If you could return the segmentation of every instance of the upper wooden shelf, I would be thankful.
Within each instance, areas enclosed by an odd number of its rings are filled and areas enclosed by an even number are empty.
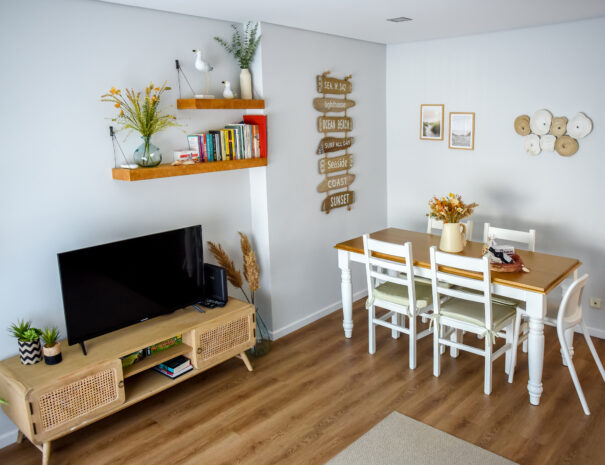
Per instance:
[[[221,171],[267,166],[267,158],[256,158],[252,159],[247,159],[198,163],[191,165],[183,165],[175,166],[168,164],[161,165],[151,168],[140,168],[132,169],[114,168],[112,171],[113,179],[125,181],[135,181],[160,178]]]
[[[177,99],[177,109],[265,109],[265,104],[264,100],[238,99]]]

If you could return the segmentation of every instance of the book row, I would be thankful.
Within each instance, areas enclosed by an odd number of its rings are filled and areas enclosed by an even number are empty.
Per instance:
[[[174,164],[190,164],[198,162],[206,162],[260,158],[266,158],[267,154],[266,133],[266,115],[244,115],[244,122],[226,125],[223,129],[209,131],[197,134],[191,134],[187,136],[188,144],[188,150],[174,151],[175,160]]]

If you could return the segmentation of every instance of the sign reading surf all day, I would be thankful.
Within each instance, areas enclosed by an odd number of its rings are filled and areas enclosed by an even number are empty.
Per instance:
[[[349,132],[353,129],[352,118],[347,115],[347,110],[355,106],[355,101],[348,99],[348,94],[352,92],[351,75],[341,79],[326,76],[331,72],[327,71],[316,77],[317,91],[323,95],[313,100],[313,107],[324,115],[317,117],[317,130],[324,135],[319,143],[316,153],[323,156],[318,162],[319,173],[324,176],[324,180],[317,186],[317,191],[326,195],[321,204],[321,210],[328,214],[331,210],[345,206],[349,211],[355,200],[355,192],[349,189],[357,176],[348,172],[353,165],[353,157],[348,151],[354,141],[353,137],[349,136]],[[341,116],[327,116],[327,112],[344,114]],[[328,133],[344,133],[342,137],[334,137]],[[333,156],[333,153],[344,150],[344,154]],[[327,97],[326,94],[344,96],[342,97]]]
[[[318,154],[323,154],[328,152],[332,152],[346,149],[352,145],[354,139],[351,137],[340,138],[330,137],[325,137],[321,139],[316,152]]]

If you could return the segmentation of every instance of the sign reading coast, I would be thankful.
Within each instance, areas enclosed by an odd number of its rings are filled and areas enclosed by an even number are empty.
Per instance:
[[[318,192],[326,192],[347,187],[352,184],[355,179],[355,175],[351,174],[341,174],[334,176],[330,176],[320,183],[317,188]]]
[[[350,147],[354,141],[353,137],[338,138],[332,137],[325,137],[320,140],[316,153],[317,154],[322,154],[342,150],[346,149]]]
[[[329,195],[322,201],[321,211],[328,211],[332,209],[337,208],[348,206],[354,203],[354,197],[355,199],[354,191],[346,191]]]

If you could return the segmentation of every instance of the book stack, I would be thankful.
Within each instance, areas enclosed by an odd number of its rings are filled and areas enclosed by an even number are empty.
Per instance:
[[[172,359],[166,361],[155,366],[153,369],[173,379],[176,378],[193,369],[190,360],[182,355],[180,355]]]
[[[266,125],[266,115],[244,115],[243,122],[226,125],[223,129],[213,130],[197,134],[191,134],[187,136],[189,151],[175,151],[175,164],[190,164],[200,162],[206,162],[263,158],[267,158]]]

